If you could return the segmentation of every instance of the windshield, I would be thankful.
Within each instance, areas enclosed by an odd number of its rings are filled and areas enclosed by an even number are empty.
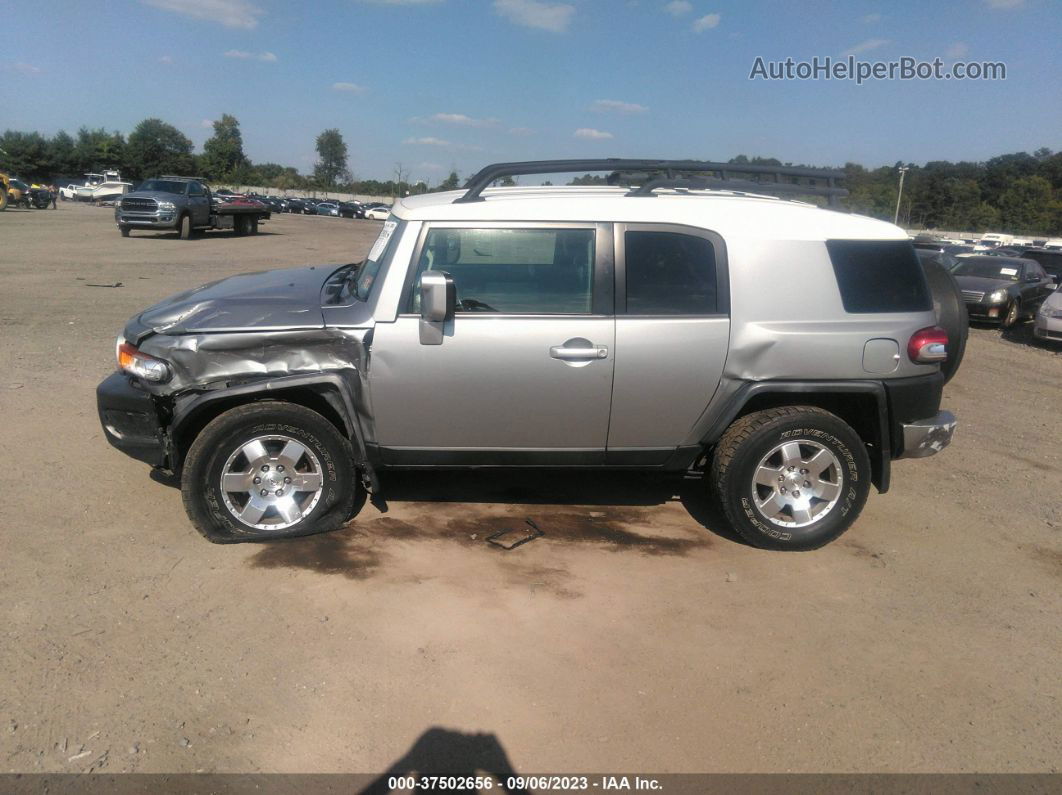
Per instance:
[[[384,258],[388,255],[394,240],[399,236],[394,234],[399,222],[395,220],[386,220],[372,248],[366,261],[360,269],[352,291],[353,297],[361,301],[366,301],[371,293]]]
[[[984,258],[963,258],[953,269],[954,275],[961,275],[979,277],[1008,281],[1018,281],[1020,268],[1014,264],[1003,261]]]
[[[178,181],[163,180],[155,179],[144,180],[138,188],[139,191],[150,191],[184,195],[187,183]]]

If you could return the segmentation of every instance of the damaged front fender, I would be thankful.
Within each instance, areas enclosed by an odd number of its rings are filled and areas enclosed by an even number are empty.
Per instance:
[[[325,401],[342,423],[340,430],[351,442],[355,461],[376,488],[376,474],[367,453],[372,441],[373,416],[368,395],[367,377],[372,329],[321,328],[255,332],[171,335],[154,335],[141,342],[141,351],[169,362],[173,376],[167,384],[144,386],[169,405],[171,417],[168,426],[171,468],[175,468],[204,419],[222,407],[226,408],[266,397],[299,401],[298,395],[310,393]]]

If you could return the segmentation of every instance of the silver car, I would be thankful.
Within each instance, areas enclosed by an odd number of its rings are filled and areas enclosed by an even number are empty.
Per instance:
[[[462,190],[397,200],[363,263],[335,268],[308,267],[236,276],[165,300],[131,318],[117,342],[118,371],[98,386],[98,409],[106,437],[115,448],[179,476],[189,517],[206,538],[220,543],[328,531],[348,522],[360,489],[381,490],[379,472],[392,468],[525,467],[628,469],[681,473],[706,460],[706,480],[734,528],[751,543],[773,549],[808,550],[833,541],[855,521],[873,487],[886,492],[893,460],[933,455],[948,445],[957,422],[940,404],[943,383],[959,364],[966,327],[959,293],[948,273],[923,270],[904,231],[888,223],[754,192],[752,179],[778,175],[775,191],[837,197],[839,172],[748,166],[690,162],[605,160],[500,164],[485,168]],[[506,175],[614,171],[628,186],[492,188]],[[941,321],[933,303],[954,310]]]
[[[1047,297],[1041,305],[1034,319],[1034,334],[1037,338],[1062,342],[1062,284],[1060,284],[1051,295]]]

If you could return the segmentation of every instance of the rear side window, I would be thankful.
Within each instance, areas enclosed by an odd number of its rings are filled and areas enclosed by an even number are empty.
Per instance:
[[[922,268],[909,241],[829,240],[826,244],[837,280],[845,310],[850,313],[882,313],[927,311],[933,307]]]
[[[650,231],[627,231],[624,242],[625,254],[626,310],[628,314],[673,315],[699,315],[719,313],[714,249],[709,239],[678,233]]]

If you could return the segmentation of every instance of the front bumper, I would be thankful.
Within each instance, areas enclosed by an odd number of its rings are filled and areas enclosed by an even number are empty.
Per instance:
[[[969,318],[979,322],[989,322],[1000,323],[1005,316],[1007,309],[1007,303],[995,304],[977,303],[967,302],[966,306]]]
[[[1034,336],[1038,338],[1051,340],[1062,342],[1062,317],[1047,317],[1042,314],[1038,313],[1035,317],[1034,330]]]
[[[933,417],[902,425],[903,441],[903,452],[900,458],[922,458],[936,454],[950,444],[957,424],[956,418],[951,412],[941,410]]]
[[[131,457],[157,467],[164,466],[167,458],[166,439],[152,396],[133,386],[129,377],[115,372],[97,386],[97,405],[101,424],[108,442]]]
[[[174,212],[170,212],[155,214],[146,214],[118,212],[115,216],[115,221],[118,226],[139,227],[174,227],[176,216]]]

